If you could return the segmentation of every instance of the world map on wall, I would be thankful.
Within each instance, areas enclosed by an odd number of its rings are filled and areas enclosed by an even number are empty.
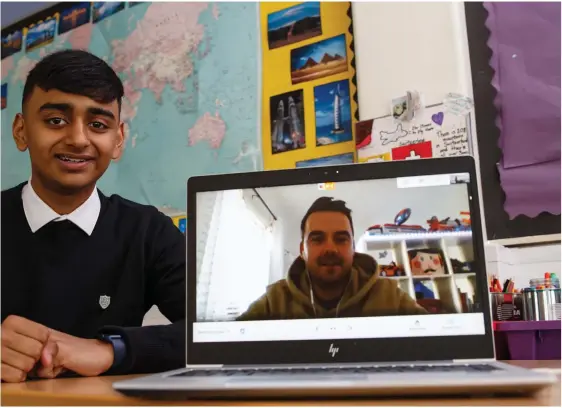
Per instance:
[[[2,60],[2,82],[7,88],[6,106],[2,111],[1,186],[3,190],[28,179],[31,173],[28,155],[17,150],[13,142],[11,126],[14,116],[21,111],[21,98],[27,74],[41,58],[54,51],[69,48],[86,49],[108,62],[122,79],[125,91],[121,114],[126,126],[126,140],[123,154],[117,162],[113,163],[97,185],[107,195],[115,193],[135,202],[186,210],[186,181],[191,176],[197,175],[262,170],[260,142],[260,92],[258,3],[153,3],[147,2],[128,7],[96,23],[88,23],[55,37],[51,43],[28,52],[23,50]]]

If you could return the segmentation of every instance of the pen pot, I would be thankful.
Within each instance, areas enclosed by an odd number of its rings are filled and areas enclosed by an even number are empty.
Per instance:
[[[495,321],[513,321],[522,320],[524,304],[522,293],[490,293],[493,319]]]
[[[528,288],[524,290],[524,319],[530,321],[561,320],[561,288],[552,288],[542,289]]]

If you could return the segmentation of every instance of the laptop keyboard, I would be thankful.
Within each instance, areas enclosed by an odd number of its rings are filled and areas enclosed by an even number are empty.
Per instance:
[[[431,372],[439,373],[456,372],[489,372],[498,370],[498,368],[490,365],[482,364],[471,365],[393,365],[389,366],[335,367],[288,368],[252,368],[236,369],[232,368],[214,369],[205,370],[195,369],[173,375],[177,377],[190,377],[201,376],[205,377],[222,376],[250,376],[258,374],[273,375],[312,374],[369,374],[392,373],[408,373]]]

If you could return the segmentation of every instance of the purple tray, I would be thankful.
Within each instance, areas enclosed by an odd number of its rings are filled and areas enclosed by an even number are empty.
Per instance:
[[[516,321],[494,322],[496,349],[496,354],[498,359],[524,360],[561,360],[561,321],[555,320],[553,321]]]

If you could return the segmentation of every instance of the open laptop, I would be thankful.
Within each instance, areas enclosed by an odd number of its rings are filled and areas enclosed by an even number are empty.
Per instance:
[[[553,375],[518,368],[495,361],[493,336],[475,166],[472,157],[458,157],[192,177],[188,182],[187,275],[187,365],[183,369],[114,383],[115,389],[128,395],[162,398],[270,397],[279,398],[385,395],[532,392],[557,380]],[[332,210],[333,200],[320,197],[331,197],[351,210],[352,224],[344,213]],[[311,206],[317,210],[304,219]]]

